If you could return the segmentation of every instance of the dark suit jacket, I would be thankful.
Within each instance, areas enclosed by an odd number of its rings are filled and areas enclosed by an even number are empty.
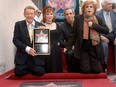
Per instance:
[[[79,59],[80,59],[81,50],[82,46],[83,36],[83,31],[84,17],[83,15],[77,15],[75,18],[74,25],[73,26],[73,30],[71,32],[69,40],[67,46],[66,47],[69,51],[71,49],[74,44],[74,56]],[[92,28],[93,29],[99,32],[100,33],[108,34],[109,32],[109,30],[105,23],[101,20],[103,19],[101,19],[98,17],[97,16],[98,22],[100,24],[97,24],[93,23]],[[96,51],[98,51],[97,54],[100,54],[98,53],[103,54],[104,54],[101,47],[103,46],[100,44],[96,46]],[[100,58],[103,58],[104,56],[105,55],[102,56],[101,54]],[[99,50],[100,49],[102,50]]]
[[[73,28],[66,20],[61,26],[60,24],[60,30],[59,28],[60,34],[60,46],[64,48],[65,48],[66,44],[68,41],[69,36],[71,31]]]
[[[116,32],[115,34],[116,28],[116,12],[112,11],[110,11],[111,22],[112,24],[113,31],[111,33],[104,35],[106,37],[111,41],[115,40],[113,39],[116,38]],[[105,19],[103,14],[103,10],[99,10],[96,14],[98,16],[101,18],[102,18],[102,19],[106,24]]]
[[[25,64],[30,55],[28,55],[28,54],[25,50],[27,46],[30,46],[31,48],[32,44],[31,45],[30,40],[28,30],[27,25],[25,20],[21,20],[23,21],[19,21],[15,23],[14,31],[13,42],[17,49],[15,57],[15,62],[14,60],[15,64]],[[38,56],[36,56],[32,59],[34,59],[35,63],[39,65],[43,65],[45,63],[39,59]],[[42,26],[44,25],[36,21],[35,22],[35,28],[42,25]]]

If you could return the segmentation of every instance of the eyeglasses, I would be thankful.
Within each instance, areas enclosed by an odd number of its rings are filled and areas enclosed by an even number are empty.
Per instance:
[[[42,12],[38,12],[36,13],[40,13]]]

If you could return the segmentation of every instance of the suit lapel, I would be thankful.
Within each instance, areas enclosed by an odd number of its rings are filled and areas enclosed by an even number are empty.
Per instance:
[[[38,22],[35,21],[35,25],[34,28],[38,28],[39,25]]]
[[[111,19],[112,29],[113,29],[114,22],[113,19],[115,18],[113,14],[112,13],[111,11],[110,15]]]
[[[103,9],[102,11],[101,9],[102,12],[100,12],[101,18],[103,19],[104,23],[106,23],[105,20],[103,13]]]
[[[29,44],[30,42],[30,40],[28,30],[27,25],[25,19],[23,24],[25,25],[23,26],[24,28],[23,27],[25,34],[28,39]]]
[[[84,16],[83,14],[80,18],[80,22],[83,22],[79,24],[82,24],[80,25],[81,27],[81,32],[83,32],[83,28],[84,20]]]
[[[23,25],[24,23],[23,27],[25,34],[28,39],[28,43],[32,44],[30,43],[30,39],[27,26],[25,19],[24,22]],[[39,25],[39,23],[35,21],[35,25],[34,28],[37,28]]]

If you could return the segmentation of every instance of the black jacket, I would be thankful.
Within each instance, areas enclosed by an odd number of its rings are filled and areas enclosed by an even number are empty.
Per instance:
[[[27,20],[21,20],[23,21],[19,21],[15,23],[14,31],[13,42],[17,49],[16,52],[15,59],[14,63],[15,61],[15,64],[25,64],[27,60],[30,56],[25,50],[27,46],[28,46],[32,47],[32,43],[31,45],[30,40],[27,26],[26,21]],[[38,56],[36,56],[33,58],[36,64],[38,65],[42,65],[45,63],[39,59]],[[42,26],[44,25],[36,21],[35,22],[35,28],[37,28],[38,26]]]
[[[60,34],[60,46],[63,48],[67,47],[66,46],[66,44],[68,41],[70,33],[73,28],[71,25],[72,24],[70,24],[66,21],[61,25],[60,26],[60,30],[59,28]]]
[[[80,59],[81,50],[82,46],[83,36],[83,27],[84,19],[84,15],[83,14],[81,15],[77,15],[75,18],[74,25],[73,26],[73,30],[71,32],[68,43],[67,44],[66,48],[69,50],[71,49],[74,44],[74,56],[79,59]],[[93,29],[100,33],[108,34],[109,33],[109,29],[108,28],[101,18],[100,18],[96,16],[98,20],[98,23],[100,24],[97,24],[93,23],[92,28]],[[100,44],[96,46],[97,54],[99,54],[98,57],[102,58],[105,56],[101,54],[104,54],[103,51],[101,43]],[[102,50],[99,50],[100,49]]]

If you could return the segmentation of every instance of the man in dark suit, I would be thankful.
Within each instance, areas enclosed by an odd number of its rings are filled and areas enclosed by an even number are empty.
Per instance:
[[[15,67],[14,72],[16,76],[22,76],[27,74],[30,73],[34,75],[40,76],[44,74],[45,73],[44,64],[44,59],[43,59],[38,56],[37,56],[36,52],[32,47],[33,45],[30,37],[32,37],[29,34],[29,29],[28,25],[31,25],[32,30],[33,29],[44,25],[34,20],[35,14],[35,8],[31,6],[27,6],[26,8],[25,6],[24,13],[25,20],[19,21],[15,23],[14,31],[13,42],[17,49],[15,57]]]
[[[60,24],[60,30],[59,28],[60,32],[60,46],[63,48],[65,48],[66,44],[68,41],[69,36],[72,29],[73,29],[72,25],[73,27],[74,18],[75,14],[73,8],[67,8],[65,9],[64,10],[64,16],[66,20],[65,21],[61,26]],[[73,70],[73,64],[74,58],[73,53],[73,49],[71,50],[66,52],[66,58],[67,68],[68,72],[72,72]]]
[[[104,68],[106,72],[108,72],[107,67],[108,53],[108,46],[109,42],[110,44],[114,44],[113,43],[115,40],[114,39],[116,35],[116,33],[114,32],[116,29],[116,23],[115,25],[116,21],[116,12],[112,10],[112,5],[110,0],[103,0],[101,4],[102,8],[102,9],[98,11],[96,15],[100,17],[101,19],[102,17],[102,19],[107,25],[110,31],[110,33],[108,34],[103,34],[101,35],[102,43],[104,50],[105,55],[104,62]],[[110,21],[108,21],[107,14],[109,14],[109,17]]]

